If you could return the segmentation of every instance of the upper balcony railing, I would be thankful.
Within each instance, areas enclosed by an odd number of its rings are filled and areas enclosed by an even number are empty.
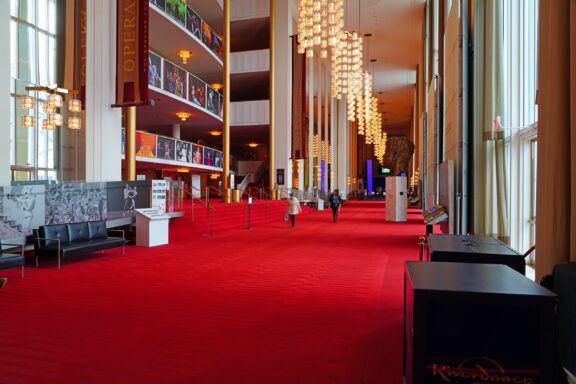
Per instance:
[[[222,158],[223,154],[221,151],[208,147],[185,141],[141,131],[136,131],[136,156],[139,161],[152,162],[164,164],[180,165],[217,171],[222,171]],[[122,155],[125,155],[125,130],[122,128]]]
[[[149,88],[163,91],[177,98],[183,99],[198,108],[203,110],[222,121],[223,114],[223,96],[217,91],[209,85],[197,77],[168,60],[152,52],[149,52]]]
[[[172,20],[188,31],[195,39],[201,43],[218,58],[221,64],[223,59],[223,42],[222,37],[215,32],[212,27],[205,22],[192,8],[188,6],[184,0],[150,0],[150,4],[156,9],[167,15]]]

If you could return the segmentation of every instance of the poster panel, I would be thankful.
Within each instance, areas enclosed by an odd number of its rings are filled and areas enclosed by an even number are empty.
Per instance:
[[[106,220],[107,216],[107,198],[106,183],[60,183],[56,184],[51,184],[46,187],[45,206],[45,224],[60,224],[102,220]]]
[[[221,60],[222,60],[223,56],[223,46],[222,39],[217,33],[213,31],[212,40],[212,44],[211,49],[214,54]]]
[[[186,142],[182,141],[177,141],[176,144],[176,160],[183,162],[191,163],[192,161],[192,147],[191,143]]]
[[[136,156],[140,156],[144,157],[155,158],[156,156],[156,136],[152,134],[144,133],[146,132],[136,131]]]
[[[110,182],[106,183],[107,187],[106,191],[107,201],[107,214],[108,220],[118,219],[125,217],[130,217],[134,215],[134,209],[139,208],[150,208],[151,196],[150,181],[132,181],[130,182]]]
[[[161,10],[164,11],[166,10],[166,0],[150,0],[151,5],[152,4]]]
[[[33,230],[44,224],[45,206],[44,196],[45,190],[45,185],[21,185],[17,186],[10,186],[0,187],[0,239],[6,240],[20,238],[26,236],[31,235]]]
[[[207,85],[203,81],[189,73],[189,100],[195,104],[204,108],[206,108],[206,89]]]
[[[157,159],[175,160],[176,140],[160,136],[157,136]]]
[[[202,26],[202,19],[189,7],[187,7],[186,12],[186,29],[190,32],[202,42],[202,34],[201,30]]]
[[[222,168],[222,152],[220,151],[214,150],[214,167]]]
[[[214,150],[210,148],[204,147],[204,165],[213,166],[214,164]]]
[[[212,50],[213,42],[213,34],[212,29],[203,19],[202,21],[202,42],[211,50]]]
[[[160,88],[162,88],[161,80],[161,64],[162,60],[161,57],[152,52],[149,52],[149,64],[148,68],[149,72],[148,80],[150,85]]]
[[[215,115],[219,116],[219,93],[211,87],[207,85],[207,110]]]
[[[182,69],[170,62],[164,59],[163,78],[163,89],[175,95],[180,97],[185,98],[186,78],[186,72]]]
[[[193,144],[192,143],[193,157],[193,161],[191,161],[195,164],[204,164],[203,161],[203,147],[199,145]]]
[[[166,13],[183,26],[185,26],[186,14],[186,4],[184,0],[166,0]]]
[[[115,106],[120,107],[125,106],[142,105],[148,103],[148,66],[149,4],[149,0],[117,0],[116,76],[116,101]]]
[[[223,96],[221,93],[219,96],[219,114],[220,118],[223,118],[224,100]]]

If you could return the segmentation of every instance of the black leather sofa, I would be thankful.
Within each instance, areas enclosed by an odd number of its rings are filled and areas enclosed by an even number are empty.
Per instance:
[[[38,265],[38,256],[56,256],[58,259],[58,269],[61,265],[61,258],[114,248],[122,247],[124,255],[125,239],[124,230],[107,230],[105,221],[93,221],[91,222],[86,222],[67,224],[47,225],[41,226],[38,230],[34,230],[34,247],[37,267]],[[123,237],[109,237],[108,232],[120,232]]]
[[[0,241],[0,269],[7,269],[21,267],[21,276],[24,277],[24,244],[11,244],[4,242]],[[5,251],[4,246],[11,246],[10,250],[12,250],[12,247],[20,247],[20,253],[10,253]]]

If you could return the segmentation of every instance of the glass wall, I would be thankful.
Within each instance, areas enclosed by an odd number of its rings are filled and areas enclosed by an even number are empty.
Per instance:
[[[57,0],[11,0],[11,17],[10,26],[11,50],[10,54],[11,68],[11,88],[10,121],[11,159],[13,179],[58,179],[58,130],[50,131],[42,129],[42,121],[47,117],[41,108],[49,95],[45,92],[27,91],[25,87],[36,86],[47,86],[56,84],[56,40]],[[22,96],[33,96],[34,102],[32,110],[22,109]],[[23,115],[33,116],[33,124],[29,127],[23,124]]]
[[[501,128],[506,136],[506,184],[510,240],[510,245],[521,253],[526,252],[535,242],[535,198],[536,157],[538,108],[536,103],[537,75],[538,0],[511,0],[503,2],[502,29],[503,34],[502,65],[503,84],[502,91],[504,108],[501,118]]]

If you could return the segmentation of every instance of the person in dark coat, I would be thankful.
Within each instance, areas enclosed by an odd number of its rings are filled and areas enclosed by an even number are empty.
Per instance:
[[[330,196],[329,199],[330,206],[332,210],[333,218],[333,222],[336,222],[338,217],[338,212],[340,208],[340,206],[342,202],[341,198],[339,194],[339,190],[335,189]]]

